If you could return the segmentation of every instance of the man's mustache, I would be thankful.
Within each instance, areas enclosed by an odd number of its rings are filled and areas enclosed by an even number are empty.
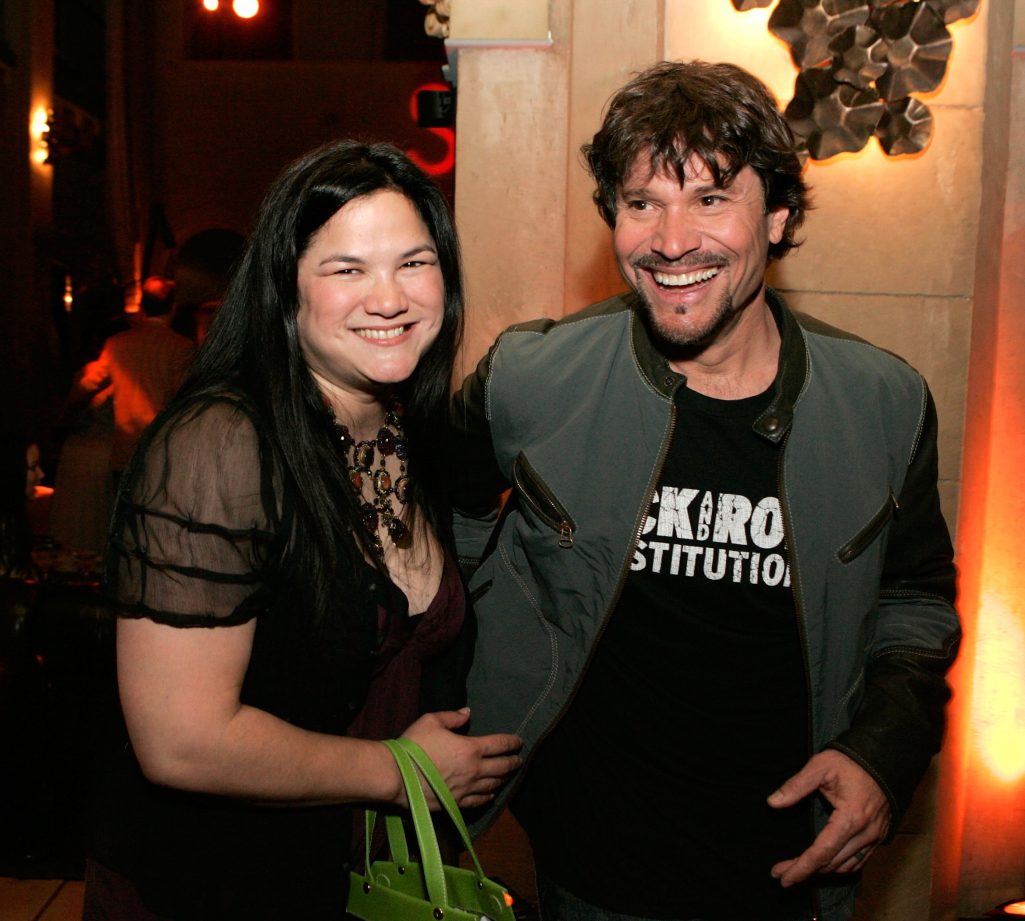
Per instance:
[[[688,253],[675,260],[670,260],[650,253],[639,256],[630,263],[636,268],[651,269],[669,268],[678,269],[717,267],[722,267],[729,264],[729,259],[720,253],[700,252],[696,253]]]

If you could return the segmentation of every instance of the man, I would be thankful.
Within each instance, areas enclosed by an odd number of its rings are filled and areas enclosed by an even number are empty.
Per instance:
[[[98,359],[86,366],[78,387],[89,394],[110,385],[112,389],[115,428],[111,453],[111,469],[115,483],[127,465],[135,445],[143,430],[167,404],[180,385],[195,349],[192,341],[170,329],[175,284],[168,279],[151,275],[143,284],[140,309],[143,316],[133,327],[108,339]]]
[[[792,135],[764,86],[738,67],[699,63],[655,65],[616,94],[586,154],[623,276],[632,290],[560,320],[520,324],[503,334],[455,399],[460,557],[484,558],[471,582],[481,632],[469,688],[474,732],[510,731],[522,735],[527,763],[514,788],[513,808],[532,840],[543,918],[799,919],[849,917],[857,871],[892,832],[941,739],[948,669],[958,646],[951,543],[938,506],[935,409],[923,378],[899,359],[839,330],[794,314],[764,282],[766,264],[791,249],[807,203]],[[489,544],[495,494],[509,486],[513,491]]]

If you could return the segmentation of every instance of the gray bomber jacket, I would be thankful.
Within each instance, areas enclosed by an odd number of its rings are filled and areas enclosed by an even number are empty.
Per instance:
[[[455,398],[452,461],[456,466],[456,534],[461,560],[475,570],[470,583],[480,634],[468,685],[473,733],[512,732],[522,735],[526,758],[566,708],[625,581],[675,423],[672,392],[685,383],[655,348],[630,296],[623,294],[557,321],[542,320],[513,327],[503,333]],[[900,359],[855,337],[790,311],[776,293],[767,292],[783,338],[773,398],[750,435],[778,444],[780,498],[809,689],[810,749],[836,748],[853,758],[876,779],[890,800],[896,825],[941,741],[948,690],[944,677],[956,654],[961,630],[953,605],[955,584],[952,550],[937,493],[936,414],[923,378]],[[844,885],[819,897],[823,917],[846,918],[854,894]],[[512,492],[495,535],[496,496],[509,486]],[[486,828],[510,791],[509,787],[475,826]],[[827,816],[820,807],[815,818],[820,828]]]

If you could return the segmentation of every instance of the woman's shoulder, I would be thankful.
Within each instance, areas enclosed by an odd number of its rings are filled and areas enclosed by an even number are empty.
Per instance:
[[[132,479],[132,494],[137,502],[148,506],[160,494],[191,505],[201,497],[205,497],[204,505],[215,497],[232,504],[243,496],[272,505],[274,454],[258,411],[244,395],[231,391],[220,391],[192,398],[175,405],[156,422],[150,440],[141,449],[141,462]]]
[[[192,397],[174,406],[156,423],[153,439],[154,445],[162,444],[176,454],[194,449],[212,452],[233,454],[239,451],[254,451],[267,439],[266,427],[260,414],[250,399],[241,393],[225,390]]]
[[[219,390],[191,396],[173,405],[164,415],[165,424],[172,429],[188,427],[201,429],[205,427],[248,427],[255,430],[263,428],[262,420],[259,412],[251,399],[242,392],[231,390]]]

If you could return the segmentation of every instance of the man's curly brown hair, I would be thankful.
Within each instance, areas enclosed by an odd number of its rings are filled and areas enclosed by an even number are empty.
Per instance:
[[[756,78],[735,64],[694,61],[686,63],[662,62],[639,74],[611,98],[601,128],[581,150],[597,186],[593,199],[609,227],[615,226],[619,195],[624,182],[640,156],[647,157],[653,172],[667,172],[684,185],[686,163],[693,154],[702,159],[719,187],[727,187],[744,167],[751,166],[762,180],[766,213],[784,205],[790,210],[782,239],[769,247],[769,259],[779,259],[796,246],[795,234],[809,206],[808,190],[801,177],[802,166],[795,148],[795,138],[767,88]]]

